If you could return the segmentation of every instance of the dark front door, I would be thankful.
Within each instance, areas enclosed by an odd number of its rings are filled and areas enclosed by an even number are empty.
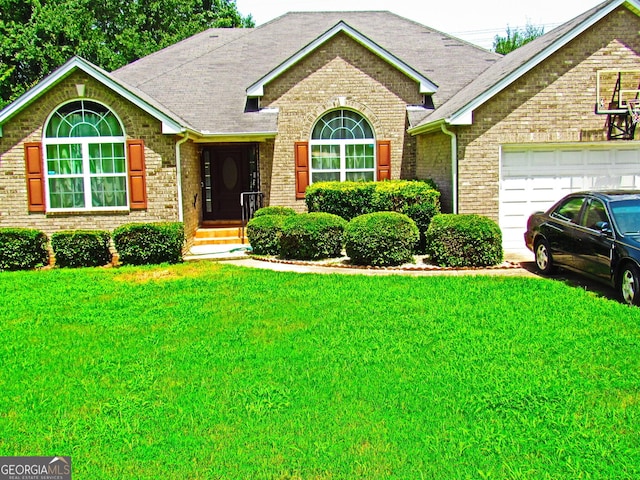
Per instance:
[[[202,186],[203,220],[237,220],[241,218],[240,194],[249,189],[249,174],[248,149],[243,146],[218,146],[214,147],[205,147],[202,152]]]

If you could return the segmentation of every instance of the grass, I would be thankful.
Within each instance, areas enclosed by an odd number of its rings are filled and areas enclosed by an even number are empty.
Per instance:
[[[553,281],[510,277],[438,277],[303,275],[203,263],[155,267],[0,273],[0,455],[72,455],[74,479],[139,478],[241,479],[310,478],[470,478],[639,478],[640,470],[640,311]]]

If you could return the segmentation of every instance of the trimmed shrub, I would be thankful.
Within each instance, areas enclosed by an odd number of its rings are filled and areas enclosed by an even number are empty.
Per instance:
[[[460,267],[477,267],[497,265],[503,261],[502,236],[501,230],[495,222],[485,217],[478,215],[465,215],[443,214],[434,217],[427,232],[427,251],[434,263],[441,266]]]
[[[280,250],[280,237],[282,232],[282,228],[286,218],[292,217],[290,215],[272,214],[270,215],[262,215],[256,216],[248,222],[246,229],[246,233],[252,248],[253,253],[259,255],[278,255]]]
[[[287,259],[293,259],[310,260],[335,257],[341,256],[343,232],[347,222],[339,216],[327,213],[316,212],[286,217],[283,226],[282,233],[280,237],[280,257]]]
[[[49,256],[47,248],[47,238],[44,232],[35,229],[17,228],[0,228],[0,270],[20,270],[31,269],[47,265],[49,260]]]
[[[373,195],[376,187],[376,182],[335,182],[321,182],[315,183],[307,187],[305,197],[306,204],[309,212],[322,212],[337,215],[348,221],[360,215],[372,212],[371,208]]]
[[[306,201],[309,212],[319,211],[335,214],[349,220],[361,215],[381,211],[393,211],[405,214],[414,220],[420,232],[420,241],[417,248],[418,252],[424,253],[426,242],[426,232],[433,216],[440,213],[440,194],[434,182],[430,180],[421,181],[397,180],[378,182],[321,182],[313,184],[306,189]]]
[[[113,231],[113,238],[121,263],[135,265],[167,263],[177,263],[182,261],[182,249],[184,242],[184,228],[182,223],[176,222],[160,222],[154,223],[124,224]]]
[[[281,206],[269,206],[258,209],[254,214],[253,217],[254,218],[267,215],[274,215],[287,216],[296,215],[297,213],[293,208]]]
[[[109,249],[110,234],[104,231],[75,230],[77,231],[63,231],[52,234],[51,239],[51,245],[55,255],[55,262],[58,267],[89,267],[102,266],[111,262],[111,253]]]
[[[420,233],[420,240],[416,249],[420,253],[425,253],[426,243],[426,233],[432,218],[440,212],[440,193],[432,180],[420,181],[392,180],[378,183],[372,200],[374,211],[395,211],[409,216],[416,224]]]
[[[357,265],[388,266],[398,265],[412,261],[415,248],[420,236],[418,229],[414,221],[406,215],[395,212],[377,212],[360,216],[351,220],[345,229],[345,249],[352,263]]]

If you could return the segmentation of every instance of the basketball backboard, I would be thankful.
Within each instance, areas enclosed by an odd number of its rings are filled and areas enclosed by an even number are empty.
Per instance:
[[[612,70],[601,70],[597,72],[596,99],[596,107],[595,112],[598,114],[621,114],[629,111],[631,107],[635,107],[640,100],[640,69],[636,70]]]

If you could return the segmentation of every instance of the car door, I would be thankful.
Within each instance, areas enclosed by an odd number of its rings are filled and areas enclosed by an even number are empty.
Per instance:
[[[586,202],[581,220],[581,227],[577,236],[577,246],[576,268],[586,273],[600,278],[604,280],[609,280],[611,273],[611,254],[613,243],[613,233],[611,229],[611,221],[603,202],[598,199],[590,198]],[[603,223],[608,225],[607,229],[603,231]]]
[[[585,198],[584,196],[571,196],[550,212],[548,221],[541,227],[541,231],[547,239],[555,263],[561,265],[576,268],[576,256],[578,252],[578,235],[579,223]]]

